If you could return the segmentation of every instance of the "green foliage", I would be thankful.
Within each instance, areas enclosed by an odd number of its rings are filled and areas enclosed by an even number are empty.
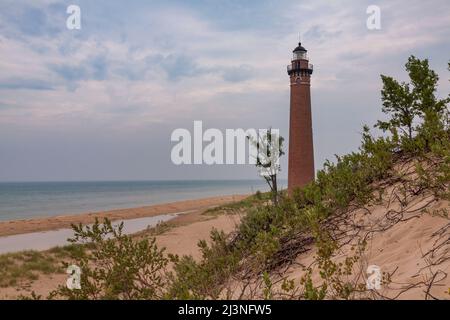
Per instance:
[[[264,300],[271,300],[273,299],[273,295],[272,288],[273,285],[268,272],[264,272],[262,276],[263,278],[263,282],[264,286],[263,290]]]
[[[166,298],[173,299],[207,299],[205,298],[217,299],[222,292],[224,282],[236,269],[242,257],[239,251],[235,250],[227,243],[227,239],[225,234],[216,230],[212,230],[211,235],[211,245],[203,240],[198,243],[203,258],[198,262],[193,259],[192,256],[185,256],[181,257],[175,256],[171,257],[174,264],[174,274],[170,275],[171,283]]]
[[[321,300],[326,298],[335,299],[350,299],[355,298],[355,294],[365,290],[364,284],[359,283],[358,271],[355,265],[360,259],[365,249],[366,244],[362,243],[358,244],[357,249],[352,248],[355,254],[345,257],[344,261],[338,262],[333,259],[335,252],[338,248],[338,243],[330,235],[327,230],[322,229],[318,222],[310,224],[316,239],[316,243],[317,253],[315,259],[319,275],[321,279],[321,283],[315,286],[312,279],[313,272],[312,268],[308,268],[306,273],[302,278],[300,282],[303,287],[303,298],[307,300]]]
[[[262,192],[258,191],[253,195],[248,197],[242,200],[219,206],[208,209],[202,214],[214,216],[222,214],[232,214],[241,213],[252,208],[256,206],[264,203],[271,199],[272,195],[270,192],[260,193]]]
[[[255,262],[257,266],[268,264],[270,263],[273,256],[280,248],[280,240],[278,236],[279,232],[276,227],[272,227],[270,231],[266,232],[267,231],[259,232],[256,237],[255,241],[252,247],[252,251],[254,252]]]
[[[58,246],[50,249],[48,252],[58,258],[65,258],[69,257],[76,258],[77,260],[85,255],[86,251],[87,250],[91,248],[93,246],[90,244],[69,244],[71,245],[62,246]]]
[[[412,140],[413,130],[413,121],[417,113],[413,104],[413,98],[409,84],[404,83],[400,83],[391,77],[382,75],[381,77],[383,82],[382,97],[383,104],[382,111],[385,113],[390,114],[391,118],[387,121],[378,121],[377,126],[384,131],[390,130],[393,128],[400,128],[408,138]]]
[[[40,300],[42,299],[42,295],[37,295],[35,291],[32,291],[30,295],[31,296],[20,295],[18,296],[18,300]]]
[[[0,255],[0,287],[15,286],[21,281],[37,280],[40,274],[49,274],[59,272],[61,271],[56,260],[55,256],[36,251],[24,251],[22,252],[4,254]]]
[[[306,275],[300,280],[300,284],[304,286],[303,298],[306,300],[321,300],[325,299],[327,291],[327,284],[325,283],[319,287],[315,287],[312,280],[312,272],[313,272],[311,268],[310,267],[307,271]]]
[[[164,275],[168,260],[164,255],[163,251],[156,246],[155,239],[135,241],[130,237],[122,233],[123,223],[118,226],[113,226],[109,220],[105,219],[104,223],[100,224],[97,219],[93,226],[72,225],[76,235],[68,241],[75,243],[90,243],[90,249],[81,256],[76,251],[72,263],[81,268],[81,289],[71,290],[64,286],[60,286],[57,290],[51,293],[50,297],[74,299],[157,299],[163,296],[166,283]],[[65,269],[69,266],[69,262],[64,262]]]
[[[413,98],[412,104],[419,114],[425,121],[424,125],[427,125],[427,116],[434,114],[441,115],[445,109],[446,105],[449,101],[447,99],[439,100],[435,95],[437,89],[439,78],[435,71],[430,69],[428,59],[420,60],[413,56],[410,56],[406,65],[406,69],[408,73],[413,89],[411,93]]]
[[[383,106],[382,111],[390,116],[389,121],[378,121],[377,126],[385,131],[400,131],[404,134],[401,137],[402,140],[409,140],[409,144],[406,141],[403,147],[404,151],[430,151],[430,145],[437,137],[437,135],[445,133],[445,126],[448,121],[448,105],[450,98],[440,99],[436,98],[436,93],[439,77],[434,71],[430,69],[428,59],[421,60],[413,56],[411,56],[405,66],[410,79],[410,83],[400,83],[391,77],[382,75],[383,86],[382,93]],[[414,138],[416,141],[412,144],[410,143]]]
[[[269,232],[271,228],[275,226],[275,220],[277,219],[276,210],[272,210],[273,208],[269,206],[262,206],[251,210],[248,213],[242,220],[240,225],[238,227],[238,233],[240,237],[239,239],[243,247],[249,246],[254,242],[260,232]]]
[[[256,161],[256,166],[258,169],[259,173],[264,179],[270,188],[272,195],[272,201],[274,205],[278,205],[279,193],[278,183],[277,179],[278,173],[282,168],[279,164],[279,160],[285,153],[283,149],[284,138],[272,132],[270,127],[266,132],[266,133],[257,137],[247,136],[248,139],[251,145],[253,145],[257,152]]]

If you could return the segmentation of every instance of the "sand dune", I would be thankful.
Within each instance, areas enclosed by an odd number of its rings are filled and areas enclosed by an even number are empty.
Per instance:
[[[433,297],[441,299],[449,299],[450,278],[446,275],[450,273],[450,223],[447,218],[433,215],[426,213],[422,213],[413,218],[398,222],[390,226],[388,230],[374,233],[369,239],[367,248],[362,261],[362,271],[364,272],[368,265],[376,265],[380,267],[382,272],[392,274],[390,283],[383,285],[379,293],[387,298],[404,299],[424,299],[429,285],[433,281],[429,293]],[[312,264],[315,251],[313,247],[312,250],[297,257],[296,264],[283,275],[293,279],[299,279],[304,275],[303,266],[308,266]],[[386,208],[382,206],[372,208],[370,219],[377,227],[381,224],[386,212]],[[350,244],[342,248],[336,259],[343,258],[353,254]],[[447,201],[438,201],[434,207],[450,206]],[[364,214],[357,211],[353,219],[361,218]],[[321,281],[317,274],[313,279],[317,284]]]

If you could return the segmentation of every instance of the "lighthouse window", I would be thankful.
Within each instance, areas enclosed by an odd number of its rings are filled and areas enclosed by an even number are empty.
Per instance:
[[[294,58],[295,60],[302,59],[307,59],[307,56],[305,52],[295,52],[294,54]]]

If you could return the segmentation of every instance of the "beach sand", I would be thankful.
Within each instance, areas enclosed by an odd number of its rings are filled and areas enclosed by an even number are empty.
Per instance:
[[[39,225],[33,220],[18,221],[14,223],[15,229],[8,232],[48,230],[52,228],[65,227],[72,222],[80,222],[87,223],[92,222],[95,217],[106,217],[117,219],[135,218],[139,217],[184,211],[190,212],[180,215],[170,221],[172,228],[155,237],[159,247],[164,247],[168,253],[183,255],[191,255],[197,260],[201,256],[197,241],[210,239],[210,233],[213,228],[229,233],[234,230],[240,219],[240,215],[224,215],[212,216],[202,214],[209,208],[228,203],[241,200],[248,196],[243,195],[227,196],[185,201],[133,209],[107,211],[101,213],[59,217],[57,221],[52,223],[52,218],[39,219],[46,229],[38,229]],[[59,285],[65,283],[68,275],[61,273],[40,274],[38,280],[28,281],[21,281],[18,285],[0,288],[0,299],[17,299],[21,295],[30,296],[32,291],[44,298]]]
[[[149,217],[166,214],[194,212],[205,210],[212,207],[221,205],[246,198],[249,195],[232,195],[228,196],[222,196],[191,200],[180,201],[176,202],[134,208],[113,210],[98,212],[93,212],[81,214],[63,215],[24,220],[17,220],[0,222],[0,237],[12,235],[61,229],[66,228],[70,228],[72,224],[89,224],[94,223],[97,217],[100,221],[107,218],[113,221]],[[191,218],[186,218],[178,217],[181,219],[193,219]]]

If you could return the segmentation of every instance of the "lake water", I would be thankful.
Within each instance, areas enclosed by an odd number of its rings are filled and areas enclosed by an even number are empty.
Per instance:
[[[262,179],[255,180],[197,181],[133,181],[99,182],[52,182],[0,183],[0,221],[45,217],[57,215],[71,214],[137,207],[175,201],[202,198],[214,196],[238,194],[245,194],[269,190]]]
[[[47,250],[56,246],[62,246],[70,244],[66,239],[73,237],[74,233],[72,229],[61,229],[59,230],[55,230],[43,232],[38,232],[0,237],[0,254],[5,253],[16,252],[24,250]],[[121,221],[114,221],[111,225],[116,226],[122,222],[124,223],[123,232],[125,234],[132,234],[144,230],[148,227],[155,227],[158,223],[168,221],[177,216],[177,214],[171,214],[169,215],[162,215],[151,217],[132,219]]]

